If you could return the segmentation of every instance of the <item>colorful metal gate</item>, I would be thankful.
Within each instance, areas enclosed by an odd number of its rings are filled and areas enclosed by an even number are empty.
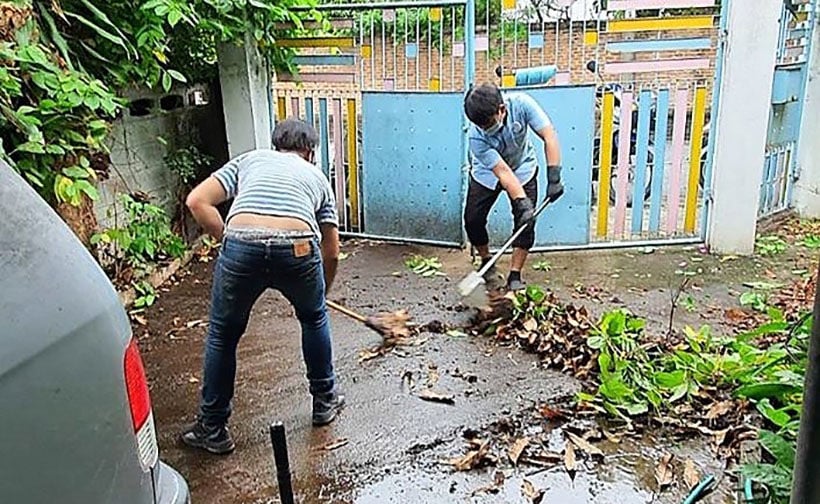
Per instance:
[[[784,2],[780,23],[780,31],[774,77],[766,152],[758,211],[759,217],[767,217],[787,209],[791,206],[793,185],[799,176],[796,160],[797,146],[800,139],[800,126],[808,76],[808,65],[810,61],[812,34],[817,18],[818,0],[792,0]]]
[[[464,242],[460,223],[466,162],[465,121],[462,105],[464,86],[472,72],[474,20],[468,8],[474,0],[423,0],[373,3],[326,3],[317,7],[327,16],[326,22],[294,31],[294,36],[278,43],[298,50],[295,61],[301,71],[296,75],[278,75],[274,89],[277,118],[301,116],[319,128],[321,140],[319,159],[334,188],[345,235],[459,246]]]
[[[465,126],[461,103],[466,82],[494,81],[507,88],[513,86],[515,70],[543,64],[556,64],[559,73],[550,85],[524,89],[544,106],[558,128],[563,148],[567,195],[538,222],[538,248],[702,241],[708,212],[710,170],[709,117],[717,102],[715,82],[720,78],[722,11],[716,0],[610,0],[605,10],[594,0],[563,1],[558,12],[534,10],[518,0],[424,0],[346,4],[333,2],[320,5],[328,20],[296,31],[280,44],[296,49],[300,75],[279,75],[273,91],[277,119],[296,114],[313,122],[322,133],[321,163],[335,187],[346,234],[455,245],[464,244],[460,212],[467,180]],[[493,236],[504,236],[509,230],[508,203],[501,202],[490,218]],[[470,16],[474,3],[479,11]]]

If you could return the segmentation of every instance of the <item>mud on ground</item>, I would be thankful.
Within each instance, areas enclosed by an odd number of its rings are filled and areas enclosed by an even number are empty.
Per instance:
[[[379,335],[333,312],[332,323],[337,372],[349,404],[334,424],[321,430],[310,426],[310,403],[300,351],[299,327],[288,304],[275,292],[267,292],[256,305],[238,352],[238,374],[231,429],[238,445],[235,453],[226,457],[209,456],[181,448],[175,438],[196,413],[213,262],[194,262],[177,281],[163,289],[157,302],[145,315],[147,324],[134,323],[149,376],[162,457],[180,471],[189,482],[195,503],[256,503],[279,502],[267,426],[278,419],[286,424],[297,501],[308,503],[335,502],[531,502],[522,495],[523,479],[545,492],[543,502],[578,503],[616,503],[680,502],[686,492],[680,477],[658,497],[654,471],[663,452],[673,453],[677,460],[693,459],[701,471],[722,474],[722,464],[713,458],[707,440],[677,443],[660,432],[643,438],[601,445],[605,453],[603,462],[589,461],[581,455],[574,480],[560,463],[551,468],[504,469],[504,483],[492,493],[474,491],[492,485],[496,471],[493,467],[458,473],[440,462],[465,454],[464,430],[483,430],[506,419],[515,419],[528,433],[543,437],[559,451],[562,432],[546,422],[533,420],[530,413],[538,405],[573,396],[580,384],[567,376],[540,368],[536,358],[511,348],[501,348],[484,339],[444,334],[422,334],[422,344],[360,363],[360,352],[381,342]],[[684,271],[692,272],[688,309],[677,308],[674,325],[709,323],[728,331],[722,309],[735,306],[744,281],[790,279],[794,270],[807,269],[816,254],[791,246],[788,252],[771,258],[729,258],[706,255],[696,248],[547,254],[531,258],[530,265],[549,260],[549,271],[526,270],[524,279],[550,287],[562,298],[587,306],[594,316],[621,305],[648,319],[649,330],[664,331],[669,322],[670,295],[681,283]],[[470,313],[459,310],[455,285],[470,268],[466,252],[349,241],[332,298],[365,314],[407,308],[420,324],[436,320],[455,326],[466,323]],[[422,278],[407,271],[403,263],[408,254],[438,255],[446,275]],[[412,386],[430,379],[432,369],[438,376],[435,389],[454,395],[453,405],[422,401]],[[728,502],[733,483],[727,474],[718,493],[703,502]]]

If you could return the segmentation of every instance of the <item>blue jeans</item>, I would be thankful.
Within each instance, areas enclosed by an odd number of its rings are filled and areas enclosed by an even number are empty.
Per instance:
[[[335,379],[332,361],[332,349],[329,319],[325,302],[325,283],[319,245],[316,239],[309,240],[309,247],[296,256],[294,244],[280,241],[245,241],[228,236],[224,240],[215,268],[213,281],[209,329],[206,342],[202,396],[200,406],[200,419],[208,425],[224,425],[231,413],[231,402],[234,392],[237,345],[246,328],[252,307],[262,293],[269,287],[280,291],[293,306],[301,325],[303,357],[312,394],[325,393],[334,390]]]

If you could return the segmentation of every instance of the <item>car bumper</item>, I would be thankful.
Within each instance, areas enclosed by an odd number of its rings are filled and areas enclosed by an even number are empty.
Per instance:
[[[157,504],[190,504],[191,500],[187,483],[183,477],[175,470],[170,466],[160,461],[158,469],[159,475],[157,487]]]

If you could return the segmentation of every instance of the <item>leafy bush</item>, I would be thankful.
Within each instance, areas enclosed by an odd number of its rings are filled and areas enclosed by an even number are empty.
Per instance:
[[[124,224],[94,235],[91,240],[92,244],[100,245],[102,251],[108,258],[102,262],[115,263],[119,271],[122,261],[133,267],[143,266],[148,262],[163,258],[179,258],[185,253],[186,246],[182,239],[170,229],[170,220],[164,210],[159,207],[129,195],[121,195],[119,199],[126,214]]]

